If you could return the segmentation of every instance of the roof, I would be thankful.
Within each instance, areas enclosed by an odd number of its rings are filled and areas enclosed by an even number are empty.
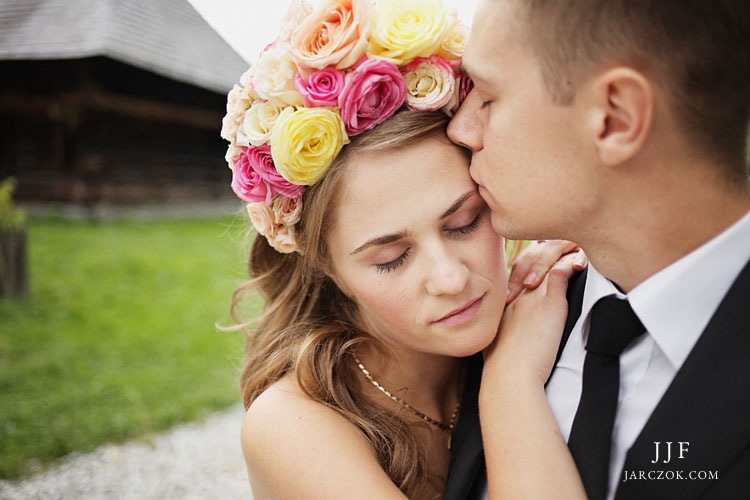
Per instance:
[[[218,92],[227,92],[249,64],[230,46],[217,33],[186,0],[3,0],[0,4],[0,60],[48,59],[70,59],[97,56],[105,56],[163,76]]]

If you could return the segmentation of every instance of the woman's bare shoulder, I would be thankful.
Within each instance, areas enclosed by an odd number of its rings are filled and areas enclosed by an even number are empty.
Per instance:
[[[403,498],[378,463],[374,450],[363,434],[340,413],[310,398],[299,386],[294,375],[288,374],[265,390],[248,408],[242,427],[242,447],[255,498],[317,498],[356,495],[363,492],[362,488],[366,485],[368,493],[374,489],[389,498]]]

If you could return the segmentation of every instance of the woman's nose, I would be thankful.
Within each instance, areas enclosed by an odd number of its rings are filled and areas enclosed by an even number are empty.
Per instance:
[[[432,295],[453,295],[461,293],[466,287],[468,283],[470,272],[466,264],[458,255],[454,255],[446,251],[440,251],[429,264],[428,275],[426,282],[426,291]]]

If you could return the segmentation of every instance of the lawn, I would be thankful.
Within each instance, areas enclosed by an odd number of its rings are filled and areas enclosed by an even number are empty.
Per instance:
[[[124,222],[97,223],[39,219],[29,222],[31,295],[22,301],[0,301],[0,478],[19,477],[70,452],[91,450],[102,443],[149,435],[179,422],[197,419],[239,401],[237,381],[243,341],[240,334],[216,331],[215,323],[229,324],[228,307],[232,291],[245,275],[244,261],[248,245],[240,218],[158,222]]]

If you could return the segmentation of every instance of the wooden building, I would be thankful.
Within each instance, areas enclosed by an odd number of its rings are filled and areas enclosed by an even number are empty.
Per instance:
[[[18,181],[17,200],[67,203],[89,207],[101,204],[124,204],[171,201],[203,201],[231,198],[230,172],[223,159],[227,145],[219,136],[228,91],[248,65],[207,23],[186,0],[5,0],[0,3],[0,178],[14,176]]]

